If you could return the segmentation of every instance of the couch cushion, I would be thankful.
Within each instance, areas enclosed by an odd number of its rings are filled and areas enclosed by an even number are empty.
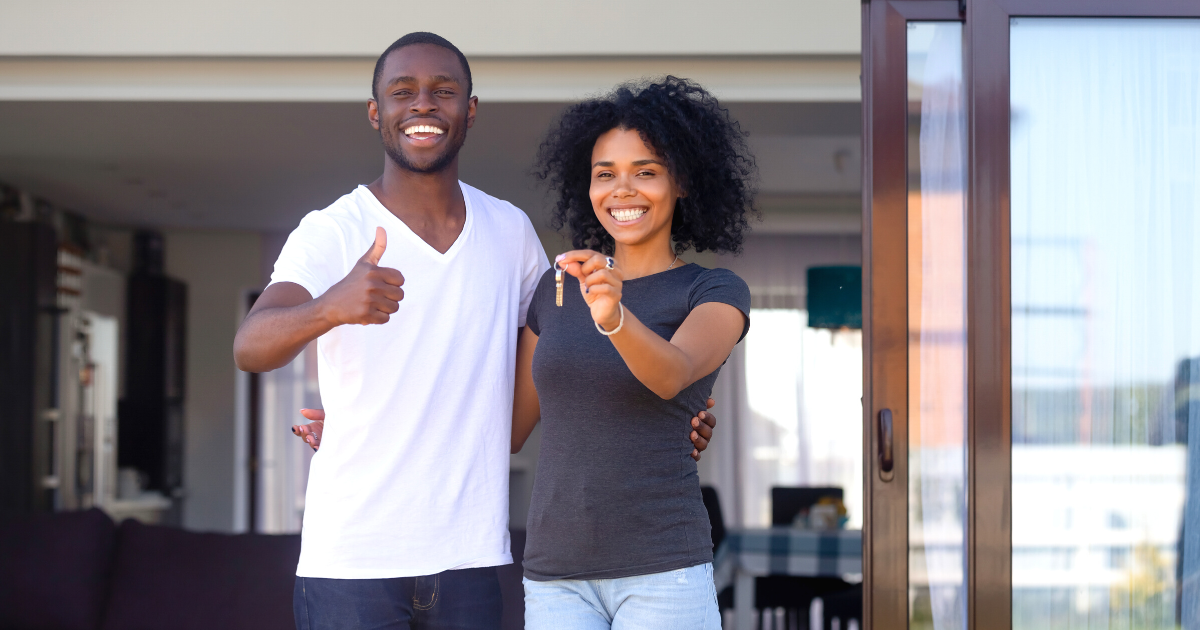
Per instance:
[[[295,627],[291,602],[300,545],[300,536],[234,535],[189,532],[168,527],[150,526],[127,520],[120,525],[109,606],[104,625],[105,630],[196,629],[220,629],[289,630]]]
[[[93,509],[86,511],[39,515],[0,522],[0,627],[21,630],[90,630],[98,628],[104,605],[116,531],[114,523],[100,510]]]

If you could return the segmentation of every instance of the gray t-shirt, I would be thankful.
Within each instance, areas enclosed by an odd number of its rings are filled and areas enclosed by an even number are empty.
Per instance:
[[[690,420],[704,405],[720,369],[692,384],[671,400],[663,400],[636,379],[610,341],[596,330],[575,278],[565,275],[563,307],[556,307],[553,269],[542,277],[529,308],[526,325],[539,337],[532,368],[541,408],[542,439],[528,522],[523,575],[532,580],[620,578],[668,571],[712,562],[711,529],[701,496],[696,463],[691,457]],[[690,264],[623,283],[624,307],[663,339],[670,339],[694,307],[707,302],[727,303],[747,314],[744,335],[749,326],[750,293],[746,283],[731,271]]]

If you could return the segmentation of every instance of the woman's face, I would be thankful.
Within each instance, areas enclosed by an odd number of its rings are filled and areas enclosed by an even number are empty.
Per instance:
[[[647,146],[637,131],[615,128],[600,136],[593,147],[590,196],[594,211],[602,225],[617,243],[624,245],[639,245],[663,238],[669,246],[671,224],[676,201],[682,194],[669,172],[663,159]]]

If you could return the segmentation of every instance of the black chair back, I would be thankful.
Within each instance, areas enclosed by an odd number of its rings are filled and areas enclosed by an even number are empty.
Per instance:
[[[838,487],[771,487],[772,525],[791,525],[797,514],[813,506],[822,498],[829,497],[840,500],[844,497],[843,489]]]
[[[716,490],[710,486],[702,486],[701,490],[704,505],[708,513],[711,527],[711,536],[713,544],[714,553],[725,537],[726,531],[720,504]]]

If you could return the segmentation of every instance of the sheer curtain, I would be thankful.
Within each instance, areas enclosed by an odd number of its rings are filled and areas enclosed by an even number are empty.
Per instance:
[[[309,467],[313,452],[310,447],[291,433],[291,426],[308,422],[299,415],[300,408],[322,408],[317,379],[317,342],[313,341],[288,366],[260,375],[261,399],[259,437],[259,475],[258,530],[262,533],[297,533],[301,529]]]
[[[965,568],[966,452],[966,362],[965,121],[961,22],[930,22],[910,24],[909,61],[910,101],[920,102],[917,173],[910,173],[909,209],[910,249],[910,324],[916,328],[910,342],[909,482],[910,486],[910,579],[913,600],[911,626],[958,630],[966,627]]]
[[[713,442],[701,462],[702,481],[716,486],[728,527],[764,527],[770,525],[769,489],[774,485],[843,485],[853,526],[861,522],[861,337],[859,331],[832,334],[807,328],[805,313],[805,273],[813,265],[860,264],[861,237],[857,234],[839,235],[752,235],[747,238],[742,256],[719,257],[716,264],[733,270],[750,285],[752,296],[751,330],[746,340],[736,347],[714,387],[715,412],[721,422]]]
[[[1014,627],[1200,628],[1200,379],[1196,369],[1200,355],[1200,58],[1200,20],[1020,18],[1011,27],[1012,158],[1012,259],[1013,591]]]

